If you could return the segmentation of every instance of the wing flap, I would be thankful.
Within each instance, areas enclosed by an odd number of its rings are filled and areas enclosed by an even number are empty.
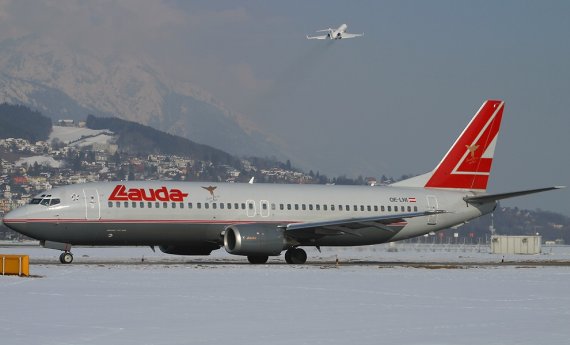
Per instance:
[[[394,215],[356,218],[351,218],[334,220],[317,222],[295,223],[279,226],[285,230],[287,236],[294,238],[303,239],[318,238],[323,236],[340,235],[348,235],[361,236],[359,230],[365,228],[375,228],[379,230],[395,234],[406,224],[406,219],[411,218],[432,215],[436,213],[442,213],[445,211],[428,211],[424,212],[408,213]]]

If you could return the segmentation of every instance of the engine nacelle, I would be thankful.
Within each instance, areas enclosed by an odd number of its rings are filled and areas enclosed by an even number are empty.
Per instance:
[[[257,256],[278,256],[286,247],[286,243],[284,235],[284,230],[278,228],[274,225],[260,224],[244,224],[240,225],[233,225],[226,228],[224,236],[224,247],[227,252],[234,255]]]
[[[188,246],[166,245],[160,245],[159,248],[163,253],[177,255],[210,255],[211,251],[219,249],[219,245],[214,245],[210,243],[205,243],[204,245]]]

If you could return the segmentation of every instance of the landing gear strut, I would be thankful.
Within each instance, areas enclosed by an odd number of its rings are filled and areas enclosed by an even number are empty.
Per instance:
[[[285,255],[285,259],[288,264],[303,264],[305,263],[307,259],[307,255],[305,251],[303,249],[299,248],[291,248],[286,251]]]
[[[64,252],[60,255],[59,259],[62,264],[70,264],[73,260],[73,254],[70,252],[66,252],[68,251]]]

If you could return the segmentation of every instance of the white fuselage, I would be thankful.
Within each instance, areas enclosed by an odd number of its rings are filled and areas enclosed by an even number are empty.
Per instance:
[[[297,245],[330,245],[337,246],[373,244],[410,238],[457,225],[491,211],[495,206],[495,202],[474,207],[463,201],[463,197],[472,193],[421,188],[318,185],[205,183],[191,182],[164,182],[134,181],[94,183],[61,187],[42,193],[34,200],[52,200],[51,205],[46,201],[21,207],[6,215],[5,223],[12,228],[37,240],[86,245],[168,245],[199,246],[207,243],[216,249],[223,245],[223,232],[229,225],[258,223],[274,227],[295,223],[357,218],[440,210],[446,213],[414,217],[393,226],[394,232],[388,235],[374,227],[358,229],[358,235],[353,234],[324,236],[309,243],[297,243]]]

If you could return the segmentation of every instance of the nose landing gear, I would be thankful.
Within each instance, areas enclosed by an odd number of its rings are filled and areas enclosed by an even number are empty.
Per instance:
[[[60,255],[59,259],[62,264],[70,264],[73,260],[73,254],[70,252],[66,252],[68,251],[64,252]]]

